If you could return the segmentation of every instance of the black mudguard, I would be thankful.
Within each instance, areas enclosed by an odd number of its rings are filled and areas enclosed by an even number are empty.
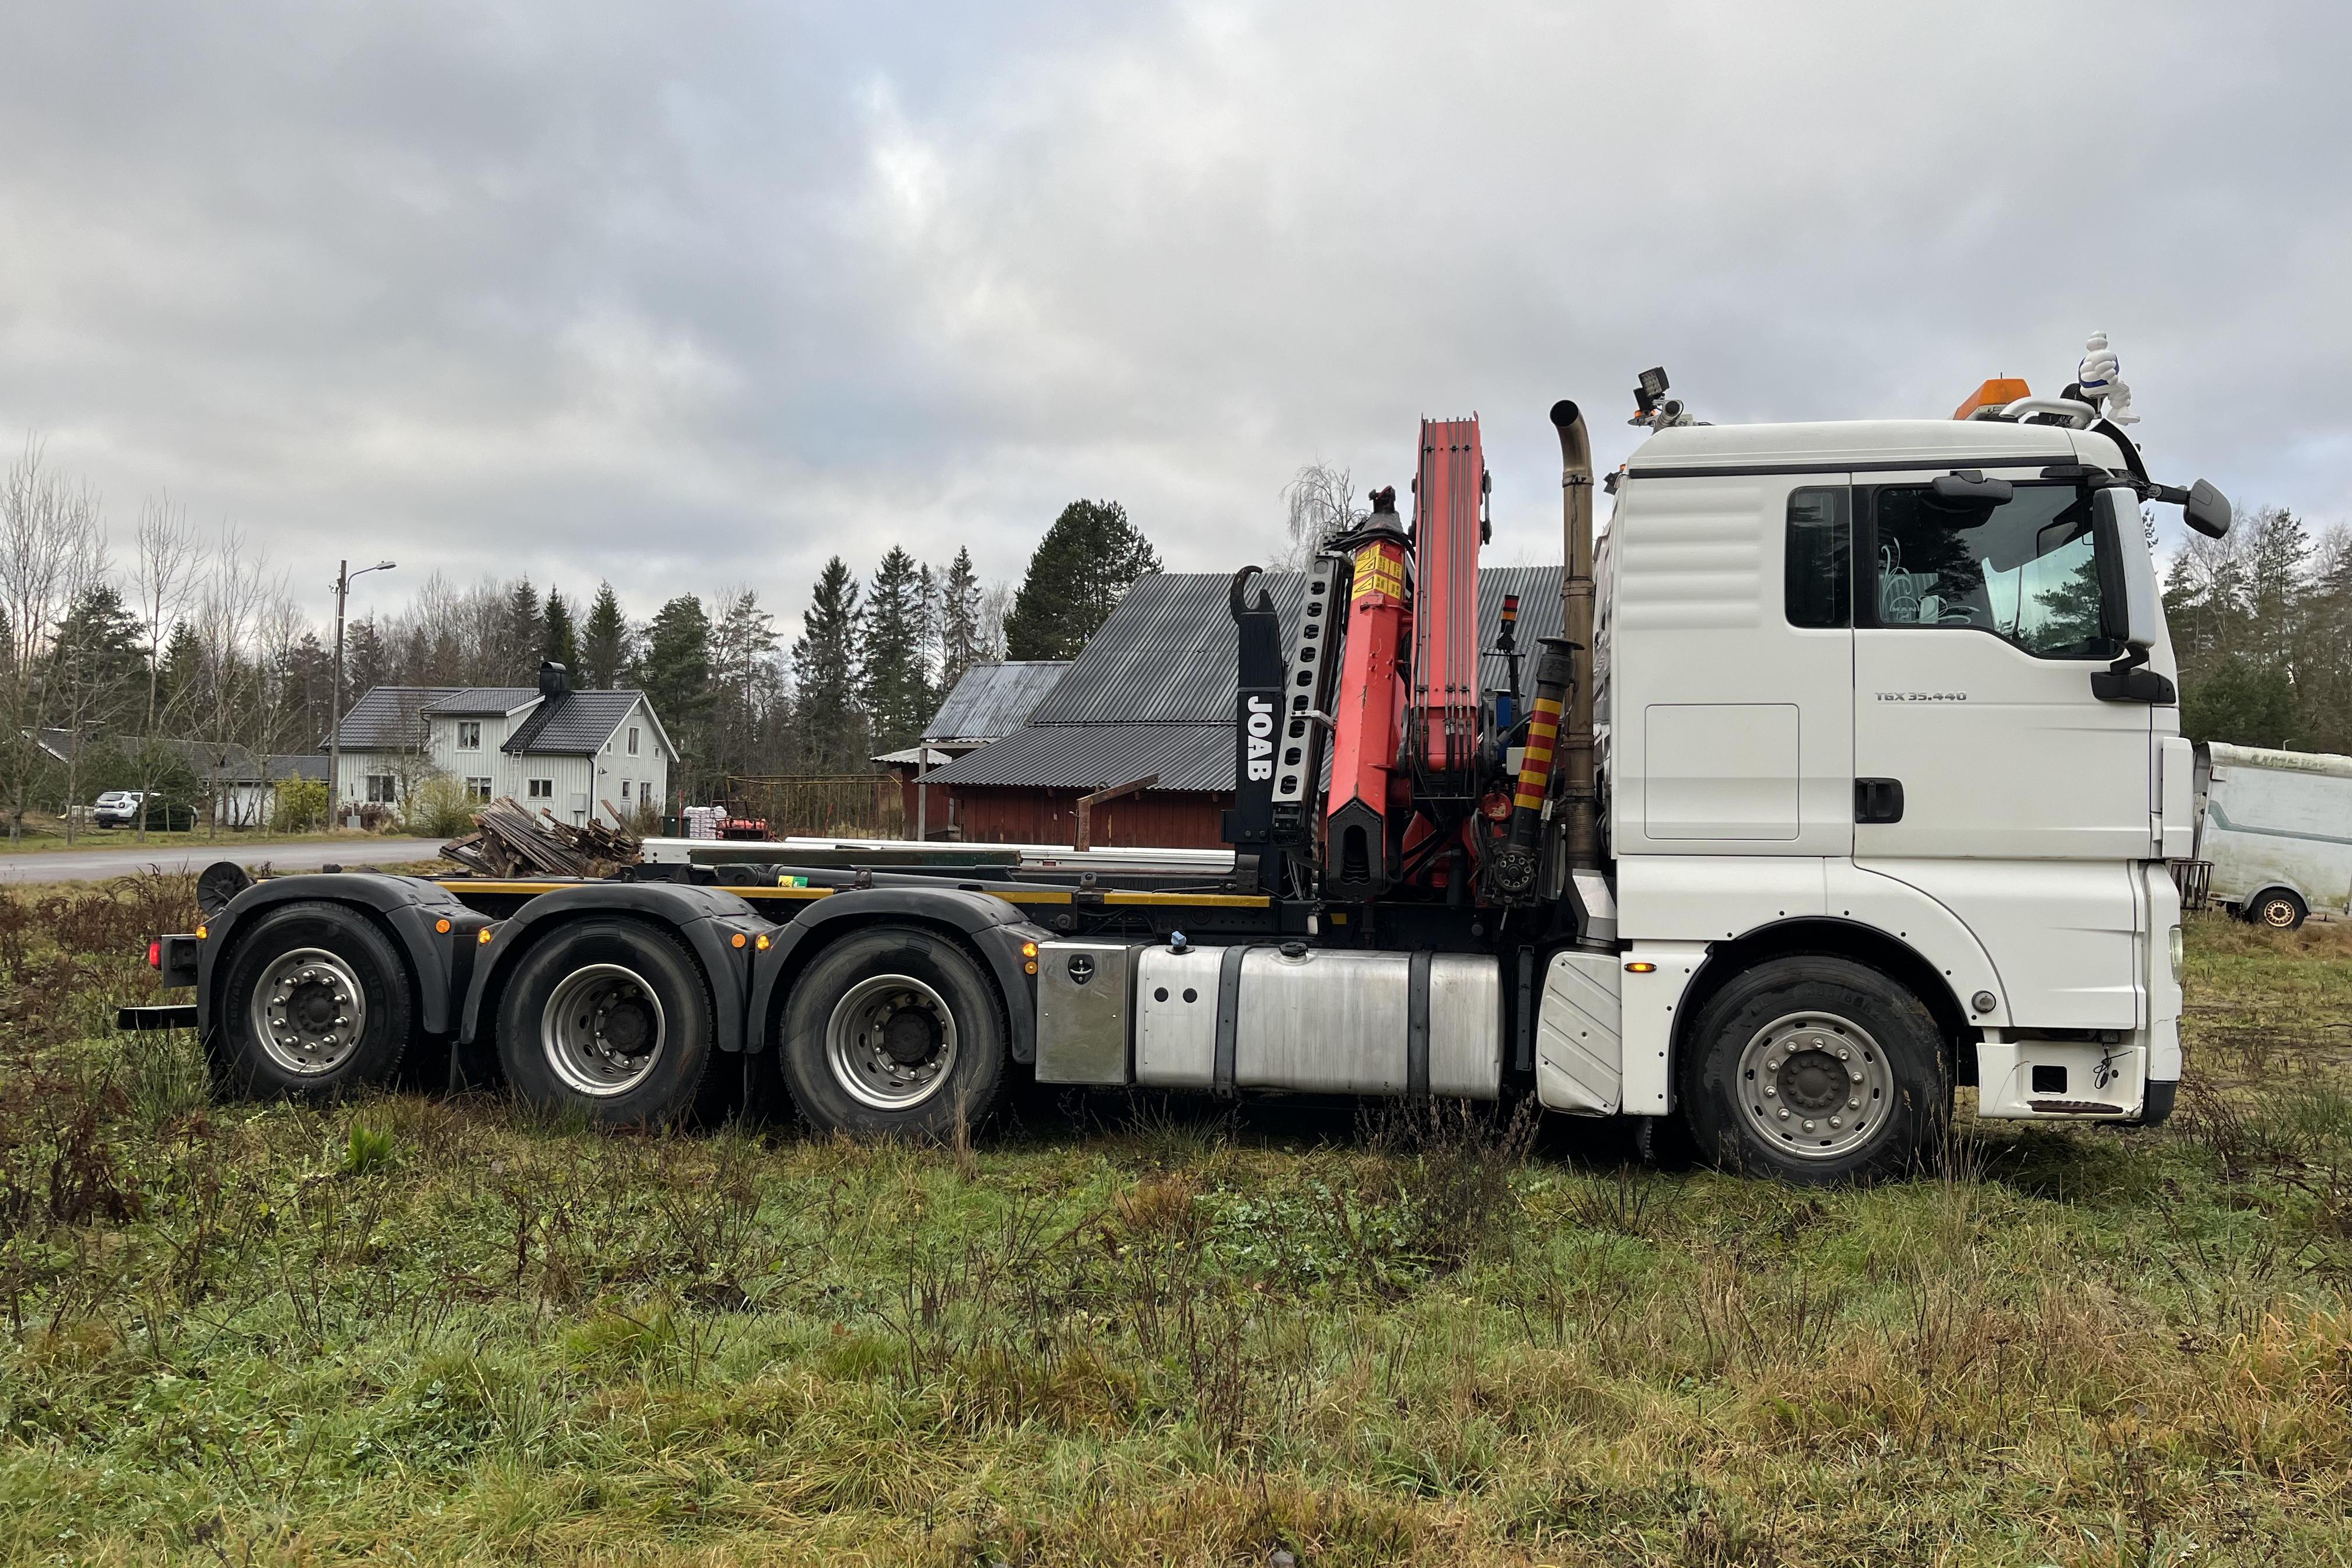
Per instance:
[[[781,995],[807,961],[835,934],[856,926],[893,921],[947,928],[964,937],[984,958],[1004,999],[1013,1058],[1026,1064],[1035,1058],[1034,978],[1024,944],[1053,940],[1053,933],[1030,923],[1015,905],[987,894],[957,888],[897,886],[844,890],[806,904],[791,922],[772,932],[770,946],[757,952],[752,967],[746,1048],[757,1052],[772,1045]]]
[[[567,887],[533,898],[511,917],[490,927],[490,941],[482,944],[466,994],[458,1037],[461,1044],[474,1044],[482,1029],[485,1004],[536,933],[572,920],[619,915],[635,917],[673,931],[689,944],[711,985],[719,1048],[730,1053],[745,1049],[747,995],[759,940],[780,930],[735,893],[688,884],[605,881]]]
[[[208,1037],[215,1021],[214,989],[221,963],[259,916],[290,901],[341,903],[370,917],[391,936],[405,961],[415,987],[417,1028],[425,1036],[445,1036],[455,1026],[457,1001],[465,994],[475,959],[476,933],[488,921],[440,885],[425,878],[351,872],[278,877],[246,889],[204,923],[205,938],[197,944],[196,1015]]]

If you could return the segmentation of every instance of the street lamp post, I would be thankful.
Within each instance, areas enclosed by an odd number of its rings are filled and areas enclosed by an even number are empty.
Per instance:
[[[341,826],[340,773],[340,732],[343,683],[345,611],[351,580],[370,572],[394,569],[395,563],[387,560],[356,573],[349,571],[347,560],[339,561],[336,597],[335,639],[331,713],[330,756],[329,780],[330,805],[329,828]]]

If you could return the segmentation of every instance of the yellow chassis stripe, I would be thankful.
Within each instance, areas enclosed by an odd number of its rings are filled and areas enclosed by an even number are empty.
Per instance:
[[[1103,896],[1106,906],[1193,908],[1267,908],[1271,900],[1262,895],[1207,894],[1106,890]],[[449,879],[438,883],[452,891],[535,896],[564,888],[597,885],[588,881],[547,881]],[[717,890],[730,891],[749,900],[808,901],[830,896],[836,889],[821,888],[722,887]],[[1067,905],[1073,901],[1073,892],[1063,890],[1013,889],[1000,891],[986,889],[992,895],[1016,904]]]

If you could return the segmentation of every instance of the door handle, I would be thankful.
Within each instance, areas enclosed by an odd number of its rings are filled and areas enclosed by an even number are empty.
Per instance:
[[[1858,778],[1854,782],[1854,821],[1858,824],[1893,824],[1902,821],[1905,805],[1903,785],[1899,780],[1885,778]]]

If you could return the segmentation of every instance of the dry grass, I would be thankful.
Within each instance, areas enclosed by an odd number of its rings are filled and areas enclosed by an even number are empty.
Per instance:
[[[1346,1118],[1155,1110],[1073,1128],[1040,1096],[961,1149],[875,1148],[773,1128],[628,1139],[522,1117],[498,1100],[384,1096],[328,1110],[215,1101],[186,1042],[103,1038],[97,1000],[142,984],[116,929],[172,889],[116,892],[117,912],[51,910],[96,950],[61,952],[28,933],[12,963],[0,906],[0,1555],[11,1560],[830,1563],[1658,1563],[2342,1562],[2352,1444],[2352,1322],[2346,1196],[2352,1123],[2333,1026],[2352,989],[2352,943],[2200,924],[2192,933],[2192,1092],[2177,1131],[1958,1129],[1940,1175],[1861,1192],[1803,1193],[1712,1173],[1591,1165],[1532,1146],[1534,1126],[1449,1110]]]

